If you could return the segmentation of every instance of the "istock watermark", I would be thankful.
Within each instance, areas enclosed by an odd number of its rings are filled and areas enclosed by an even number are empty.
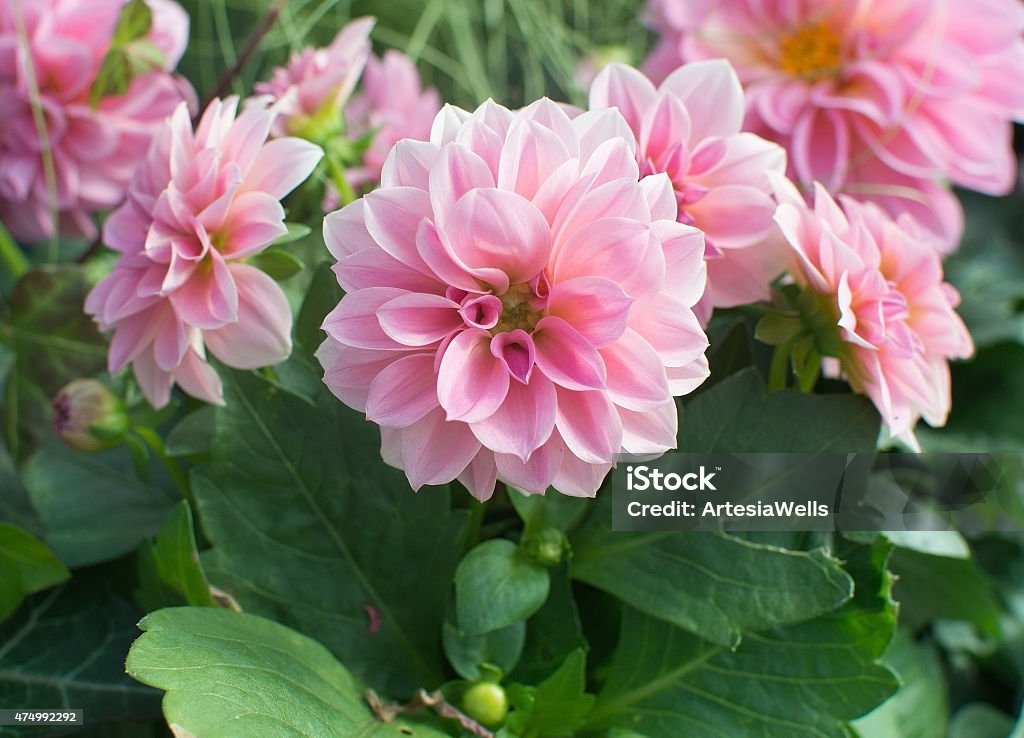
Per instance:
[[[907,531],[959,529],[965,531],[1024,530],[1024,500],[1020,454],[926,454],[842,453],[800,454],[692,454],[676,452],[654,460],[621,458],[612,476],[613,530],[625,531],[683,530],[754,531]]]

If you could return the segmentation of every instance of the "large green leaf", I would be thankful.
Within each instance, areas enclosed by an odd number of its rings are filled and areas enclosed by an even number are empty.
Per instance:
[[[134,682],[124,674],[124,658],[135,635],[137,614],[130,606],[110,593],[108,582],[97,573],[78,574],[66,585],[31,597],[10,619],[0,625],[0,705],[11,708],[20,707],[44,709],[82,708],[91,724],[107,718],[149,718],[157,713],[158,693]],[[0,738],[24,734],[0,727]],[[38,729],[37,734],[52,734],[46,729]]]
[[[6,521],[11,522],[38,536],[42,535],[42,524],[32,506],[27,493],[8,453],[4,442],[0,438],[0,491],[0,521]]]
[[[582,629],[566,566],[565,564],[550,570],[550,585],[548,597],[541,609],[527,621],[526,638],[522,653],[512,677],[517,680],[529,684],[537,683],[553,673],[575,649],[587,650],[587,643],[582,634]]]
[[[734,374],[686,403],[680,419],[679,450],[689,452],[753,453],[758,452],[796,452],[803,453],[871,451],[875,449],[879,430],[879,416],[870,402],[862,397],[851,395],[816,395],[787,390],[769,393],[756,370],[750,367]]]
[[[514,709],[508,720],[507,724],[514,733],[529,738],[553,738],[573,735],[583,724],[594,703],[594,696],[585,692],[585,673],[586,657],[583,649],[576,649],[570,653],[560,667],[550,676],[535,687],[517,690],[521,701],[512,700]]]
[[[182,604],[201,606],[210,606],[214,604],[209,585],[199,559],[194,532],[191,508],[187,500],[182,500],[169,514],[153,543],[143,545],[139,553],[140,588],[136,600],[145,603],[146,609],[157,609],[162,606]]]
[[[0,622],[10,615],[21,603],[26,596],[59,584],[68,578],[69,572],[55,555],[41,542],[22,529],[9,523],[0,522]]]
[[[895,629],[895,609],[889,597],[890,580],[884,569],[889,544],[881,540],[872,547],[855,547],[841,552],[849,570],[857,582],[857,594],[845,607],[804,623],[748,634],[734,652],[629,607],[624,613],[618,650],[608,679],[588,720],[590,728],[622,727],[653,738],[847,738],[846,722],[870,711],[895,691],[898,682],[888,669],[877,664]]]
[[[207,608],[169,608],[149,614],[138,625],[144,632],[132,646],[125,666],[130,676],[167,692],[162,705],[167,722],[203,738],[263,738],[270,735],[281,738],[401,738],[411,736],[439,738],[447,734],[429,726],[400,720],[388,723],[380,722],[368,708],[360,687],[349,672],[319,643],[279,624],[255,615]]]
[[[84,566],[111,559],[135,549],[142,540],[156,533],[176,500],[173,494],[154,484],[139,481],[127,451],[124,447],[95,454],[76,452],[56,441],[49,441],[27,461],[23,470],[23,481],[47,531],[46,540],[64,563],[72,567]]]
[[[866,738],[881,736],[888,738],[945,738],[949,709],[941,663],[934,647],[929,644],[916,644],[908,631],[902,630],[897,635],[881,661],[896,673],[902,683],[897,693],[878,708],[854,723],[856,731]]]
[[[435,488],[413,493],[402,473],[382,464],[377,429],[323,391],[314,404],[252,374],[225,373],[226,407],[218,411],[212,455],[214,461],[193,471],[193,486],[203,530],[214,548],[204,560],[210,580],[234,596],[244,609],[276,619],[323,642],[360,679],[383,691],[404,697],[419,687],[436,688],[446,679],[440,637],[454,572],[461,552],[465,517],[450,510],[448,489]]]
[[[718,644],[731,647],[740,642],[743,632],[804,620],[836,608],[850,597],[853,583],[837,562],[822,551],[796,552],[718,534],[661,532],[649,533],[611,532],[610,496],[604,494],[586,525],[573,540],[574,558],[570,569],[573,577],[611,593],[642,612],[663,619]]]

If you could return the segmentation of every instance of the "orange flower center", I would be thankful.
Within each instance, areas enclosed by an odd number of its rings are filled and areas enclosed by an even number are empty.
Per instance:
[[[820,79],[834,75],[839,70],[841,59],[839,38],[825,20],[810,22],[789,33],[782,36],[779,43],[779,65],[782,70],[792,75],[812,80]]]

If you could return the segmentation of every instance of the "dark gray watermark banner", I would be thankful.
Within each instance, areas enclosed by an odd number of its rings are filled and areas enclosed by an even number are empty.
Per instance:
[[[619,531],[709,530],[720,531],[931,531],[955,529],[967,532],[1024,530],[1024,504],[1021,455],[990,453],[949,454],[807,453],[700,454],[673,452],[653,460],[621,457],[612,475],[613,529]]]

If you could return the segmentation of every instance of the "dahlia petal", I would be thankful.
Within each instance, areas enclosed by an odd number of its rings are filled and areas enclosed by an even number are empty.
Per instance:
[[[438,145],[428,142],[407,138],[397,142],[391,150],[383,165],[381,176],[381,186],[385,188],[408,186],[428,191],[430,172],[439,152]]]
[[[689,142],[693,143],[714,136],[726,136],[739,133],[744,118],[744,98],[740,81],[731,65],[726,60],[716,59],[705,61],[693,61],[679,68],[664,80],[659,89],[670,92],[679,97],[688,112],[691,122]]]
[[[655,349],[635,331],[628,329],[617,342],[600,350],[607,376],[606,386],[609,396],[615,404],[625,408],[640,411],[649,411],[658,407],[671,395],[665,368]]]
[[[468,329],[457,335],[448,345],[441,359],[437,375],[437,393],[441,407],[446,411],[448,420],[469,423],[479,422],[493,415],[505,400],[510,385],[508,372],[504,364],[493,355],[490,348],[491,336],[483,329]]]
[[[223,225],[223,234],[219,249],[226,256],[233,259],[243,259],[264,249],[277,239],[286,234],[288,230],[284,223],[285,212],[277,198],[265,192],[259,191],[248,191],[237,196],[234,200],[229,214]]]
[[[770,196],[761,190],[747,185],[725,184],[712,189],[696,203],[687,206],[686,210],[693,217],[695,226],[704,231],[718,249],[736,249],[755,245],[766,238],[773,228],[772,216],[777,205]]]
[[[341,209],[326,216],[323,225],[323,234],[328,250],[338,260],[365,250],[378,250],[378,245],[366,228],[365,217],[365,200],[359,199]]]
[[[488,451],[481,450],[461,474],[457,478],[477,500],[483,502],[489,499],[493,495],[497,476],[497,469],[494,458],[494,454]]]
[[[807,112],[801,116],[793,132],[792,161],[797,177],[804,182],[820,181],[831,191],[837,190],[844,178],[850,155],[850,132],[845,120],[833,110]]]
[[[257,268],[245,264],[235,263],[228,266],[238,290],[237,321],[204,333],[205,346],[223,363],[239,369],[253,369],[280,363],[290,355],[292,347],[291,338],[292,316],[286,296],[275,281]]]
[[[225,405],[221,380],[215,369],[202,359],[194,348],[189,348],[185,354],[180,364],[173,373],[173,378],[186,393],[207,403],[220,406]]]
[[[702,328],[689,308],[677,299],[662,292],[648,304],[644,312],[630,321],[630,327],[652,346],[666,366],[685,366],[704,353],[708,346],[708,340]]]
[[[150,352],[142,352],[134,358],[132,367],[134,376],[143,394],[154,409],[159,409],[167,405],[170,400],[170,395],[174,380],[172,373],[159,368]]]
[[[208,256],[208,262],[201,268],[197,268],[185,282],[170,295],[170,299],[179,317],[189,325],[204,329],[215,329],[237,320],[239,299],[238,290],[231,272],[223,258],[215,251],[211,251]]]
[[[665,283],[671,286],[671,294],[687,306],[695,305],[704,293],[707,282],[707,265],[704,259],[705,245],[704,234],[696,228],[667,220],[652,223],[652,229],[657,239],[661,242],[665,257]]]
[[[427,414],[439,406],[436,377],[433,370],[434,357],[426,352],[400,358],[383,369],[370,384],[365,413],[368,419],[381,425],[405,428],[420,420]]]
[[[322,148],[305,140],[297,138],[278,138],[262,144],[246,174],[242,192],[256,191],[265,193],[274,199],[279,200],[288,194],[309,177],[323,156]]]
[[[532,200],[548,177],[561,165],[574,158],[577,152],[571,152],[566,148],[564,140],[553,130],[532,119],[520,118],[510,129],[499,158],[497,183],[501,190],[514,192],[528,200]]]
[[[592,276],[572,279],[560,283],[551,290],[548,305],[548,315],[563,319],[585,338],[594,347],[601,348],[617,340],[625,330],[633,300],[614,282],[605,278]]]
[[[432,277],[405,265],[379,248],[371,248],[362,250],[340,259],[333,269],[343,290],[350,292],[371,287],[396,287],[410,292],[436,294],[443,290],[442,284]]]
[[[556,243],[549,271],[554,285],[577,277],[590,276],[604,277],[616,282],[633,299],[642,299],[656,292],[664,279],[664,255],[660,246],[653,238],[650,226],[642,221],[624,218],[604,218],[582,227],[566,240]]]
[[[324,320],[322,328],[330,337],[345,344],[359,348],[383,350],[401,350],[405,348],[385,333],[377,317],[377,313],[381,306],[398,297],[408,294],[405,290],[387,287],[373,287],[349,294]]]
[[[557,397],[556,429],[572,454],[589,464],[610,464],[622,446],[623,435],[622,424],[618,412],[604,392],[594,391],[576,392],[556,387]]]
[[[526,494],[544,494],[557,475],[566,452],[563,444],[546,443],[534,452],[527,461],[513,454],[496,453],[494,456],[499,478]]]
[[[525,463],[548,440],[554,428],[557,401],[554,383],[536,372],[528,385],[514,382],[509,385],[507,394],[500,406],[494,413],[484,420],[470,424],[473,433],[480,442],[498,454],[512,454]]]
[[[397,342],[407,346],[425,346],[436,342],[463,326],[458,304],[440,295],[411,293],[401,296],[381,305],[377,313],[380,325],[384,332]]]
[[[421,221],[431,216],[430,196],[425,191],[410,187],[398,187],[387,189],[379,189],[365,196],[363,212],[367,231],[379,246],[399,261],[427,274],[432,273],[416,250],[416,234]]]
[[[550,314],[537,324],[533,337],[537,366],[550,380],[563,387],[574,390],[605,389],[606,370],[600,353],[582,334],[566,321]]]
[[[475,457],[480,449],[480,444],[465,423],[446,422],[444,413],[439,407],[411,426],[401,431],[401,457],[403,467],[413,489],[418,490],[421,486],[448,483],[462,473]]]
[[[655,99],[656,93],[655,87],[647,77],[637,70],[625,65],[615,63],[605,66],[591,84],[589,95],[589,108],[617,108],[634,133],[640,133],[644,112],[649,109]]]
[[[493,188],[495,184],[493,176],[485,161],[467,148],[454,144],[439,153],[430,171],[428,185],[432,207],[436,222],[443,227],[445,217],[459,199],[469,191],[479,188]]]
[[[660,454],[671,448],[675,448],[678,428],[678,414],[675,401],[671,398],[644,412],[639,412],[623,408],[618,409],[623,429],[622,448],[626,453],[639,455],[650,454]]]

